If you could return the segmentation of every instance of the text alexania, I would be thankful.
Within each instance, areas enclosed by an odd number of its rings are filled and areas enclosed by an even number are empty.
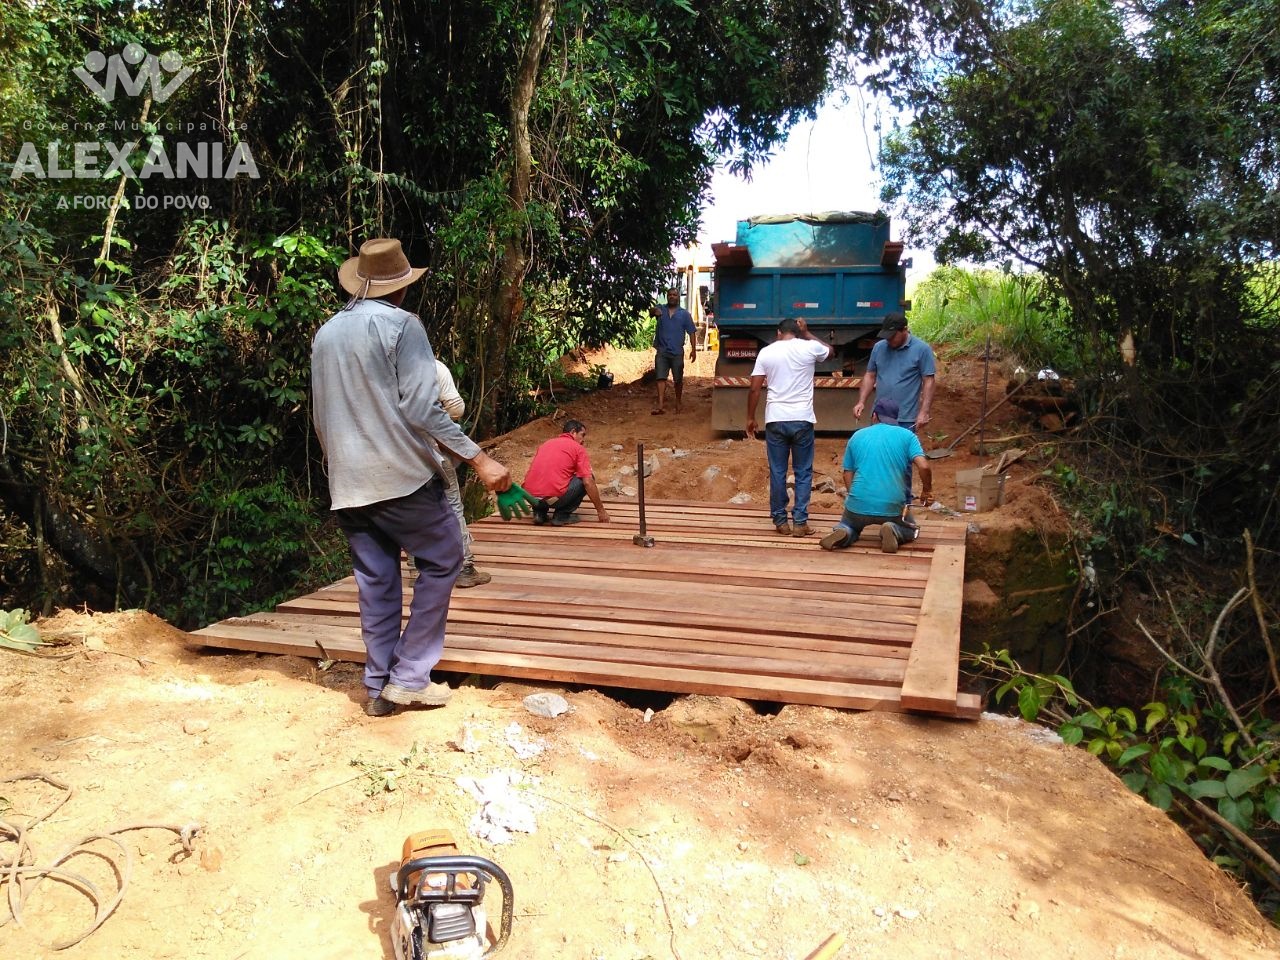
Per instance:
[[[29,175],[39,179],[102,179],[120,175],[135,179],[154,177],[169,179],[188,177],[230,179],[243,175],[256,179],[261,177],[247,142],[236,143],[229,152],[221,141],[173,144],[172,159],[162,140],[157,137],[151,140],[141,166],[136,171],[129,159],[140,147],[140,141],[131,141],[120,145],[110,142],[81,142],[65,145],[58,141],[49,142],[43,162],[37,147],[31,142],[23,143],[12,169],[11,179],[16,180]],[[69,158],[70,164],[63,164],[64,157]]]

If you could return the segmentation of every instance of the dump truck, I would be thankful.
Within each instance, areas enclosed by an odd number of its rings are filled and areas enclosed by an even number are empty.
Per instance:
[[[910,309],[905,297],[905,272],[911,261],[902,259],[903,243],[890,240],[890,219],[884,212],[850,212],[754,217],[738,222],[735,242],[713,243],[713,300],[719,343],[712,397],[712,427],[720,432],[745,430],[747,393],[758,350],[774,340],[778,321],[788,317],[804,319],[813,334],[836,348],[831,358],[817,365],[815,376],[815,410],[818,430],[847,432],[868,422],[869,408],[860,424],[853,415],[861,378],[885,315]]]

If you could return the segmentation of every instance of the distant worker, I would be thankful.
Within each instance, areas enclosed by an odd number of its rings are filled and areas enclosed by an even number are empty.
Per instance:
[[[472,549],[473,540],[466,521],[461,489],[454,461],[451,455],[442,450],[442,474],[445,484],[446,497],[457,519],[462,537],[463,565],[454,587],[464,589],[482,585],[490,582],[492,578],[490,574],[475,567]],[[451,372],[447,365],[437,358],[436,363],[439,388],[439,401],[452,420],[459,421],[465,412],[465,402],[458,391]]]
[[[860,385],[859,398],[853,409],[855,419],[860,419],[873,389],[877,397],[893,400],[898,406],[900,419],[898,425],[917,432],[930,422],[936,372],[935,357],[929,344],[911,334],[904,313],[893,313],[886,316],[878,336],[880,340],[873,347],[865,374]]]
[[[538,525],[564,526],[578,523],[581,517],[574,511],[588,495],[596,509],[598,521],[604,523],[610,522],[610,516],[605,508],[591,469],[589,456],[585,448],[586,426],[575,418],[564,421],[560,436],[543,442],[535,453],[523,483],[524,490],[541,501],[533,509],[533,522]]]
[[[766,450],[770,471],[770,512],[777,534],[804,537],[813,533],[807,522],[812,485],[816,416],[814,410],[814,376],[816,364],[833,356],[834,348],[812,335],[803,319],[785,318],[778,323],[776,340],[759,351],[752,373],[748,395],[746,433],[752,439],[757,433],[756,411],[761,391],[767,382],[765,417]],[[788,521],[787,467],[789,459],[795,476],[794,504]]]
[[[912,464],[919,470],[922,487],[919,498],[924,503],[931,497],[932,474],[928,461],[916,433],[899,426],[900,412],[897,402],[881,397],[873,406],[872,425],[855,431],[847,444],[842,465],[844,481],[848,490],[841,521],[819,542],[822,549],[833,551],[855,543],[866,525],[880,524],[881,551],[894,554],[901,543],[911,542],[919,536],[919,528],[906,507],[909,488],[904,492],[903,476],[910,473]]]
[[[655,307],[653,311],[657,319],[654,342],[655,352],[655,375],[657,403],[651,414],[657,415],[665,413],[666,381],[669,372],[673,380],[676,412],[681,412],[684,368],[683,351],[684,334],[688,334],[690,347],[690,363],[696,362],[697,350],[697,331],[689,312],[679,306],[680,294],[678,289],[672,288],[667,292],[667,306]]]
[[[484,453],[449,417],[438,401],[437,368],[426,332],[417,316],[401,308],[407,290],[426,270],[411,267],[398,239],[373,239],[338,269],[339,282],[352,299],[322,326],[313,339],[311,372],[314,426],[328,463],[331,508],[348,541],[358,589],[361,634],[367,653],[363,676],[368,698],[364,711],[371,716],[390,715],[398,705],[442,706],[451,698],[449,686],[431,681],[431,672],[442,657],[450,596],[463,562],[459,527],[445,495],[444,466],[437,445],[469,463],[488,490],[505,491],[512,485],[508,469]],[[412,558],[417,571],[408,619],[402,630],[401,549]]]

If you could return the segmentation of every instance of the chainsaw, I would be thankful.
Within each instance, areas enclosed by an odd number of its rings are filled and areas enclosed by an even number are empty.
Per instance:
[[[507,943],[513,919],[513,893],[510,879],[499,866],[481,857],[461,855],[449,830],[432,830],[410,835],[404,842],[401,864],[390,880],[397,901],[391,931],[395,960],[480,960],[498,952]],[[486,885],[495,881],[503,893],[499,930],[496,936],[488,920],[485,899]]]

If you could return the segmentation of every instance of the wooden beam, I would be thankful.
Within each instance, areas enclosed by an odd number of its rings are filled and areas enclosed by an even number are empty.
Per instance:
[[[658,500],[648,505],[648,526],[660,539],[655,549],[635,547],[629,541],[636,504],[610,504],[616,522],[553,528],[489,518],[472,525],[477,559],[494,578],[482,588],[454,592],[440,670],[681,693],[699,693],[859,709],[919,709],[950,717],[975,717],[982,710],[980,698],[957,692],[965,524],[928,517],[921,540],[894,555],[881,554],[872,538],[846,551],[823,552],[814,539],[781,538],[767,528],[759,508]],[[194,639],[234,649],[364,661],[355,578],[349,578],[279,605],[276,612],[228,620],[195,632]],[[406,602],[416,570],[404,570]]]
[[[946,713],[955,711],[957,705],[959,670],[959,628],[963,595],[964,551],[962,547],[938,547],[934,554],[933,568],[922,604],[902,689],[902,704],[904,708]]]

